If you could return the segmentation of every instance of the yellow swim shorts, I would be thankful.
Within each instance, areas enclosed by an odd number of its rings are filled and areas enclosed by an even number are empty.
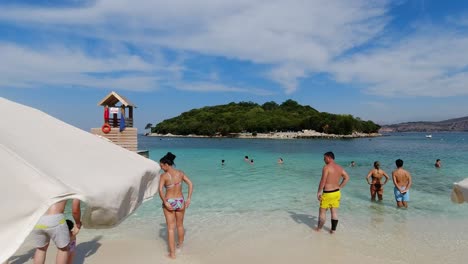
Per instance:
[[[340,200],[341,196],[340,189],[329,192],[324,191],[322,195],[322,198],[320,204],[320,208],[328,209],[329,208],[339,208],[340,204]]]

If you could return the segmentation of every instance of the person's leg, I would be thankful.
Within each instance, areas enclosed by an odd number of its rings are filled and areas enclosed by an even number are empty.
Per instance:
[[[315,230],[318,231],[320,231],[325,223],[326,217],[326,213],[327,209],[325,208],[319,208],[319,218],[317,226]]]
[[[338,222],[338,208],[331,208],[331,228],[330,233],[333,234],[336,230],[336,229]]]
[[[371,200],[374,201],[376,200],[376,193],[375,189],[373,185],[370,185],[370,188]]]
[[[402,200],[402,205],[406,208],[408,208],[409,195],[409,191],[408,191],[404,193]]]
[[[58,248],[57,251],[56,260],[56,264],[67,264],[68,260],[68,246],[67,246],[63,248]]]
[[[379,201],[382,201],[383,199],[383,188],[381,187],[378,191],[378,193],[377,191]]]
[[[405,201],[402,202],[402,207],[407,208],[408,208],[408,203]]]
[[[72,264],[76,253],[74,250],[73,252],[69,252],[67,262],[67,264]]]
[[[36,264],[43,264],[45,263],[46,255],[49,244],[47,244],[47,245],[43,247],[37,248],[36,249],[34,256],[33,263]]]
[[[184,242],[184,237],[185,233],[183,224],[185,212],[185,209],[178,211],[175,212],[176,219],[176,223],[178,236],[178,240],[177,247],[181,248]]]
[[[166,220],[167,226],[168,237],[169,253],[169,257],[171,258],[175,258],[175,233],[174,235],[176,225],[175,220],[175,215],[174,211],[170,211],[166,208],[164,207],[163,209]]]
[[[395,186],[394,188],[394,192],[395,200],[397,204],[397,207],[400,208],[403,206],[402,201],[402,196],[398,189]]]

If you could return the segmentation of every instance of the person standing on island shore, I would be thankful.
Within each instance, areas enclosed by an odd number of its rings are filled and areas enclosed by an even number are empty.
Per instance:
[[[394,189],[394,193],[398,208],[404,207],[407,208],[409,199],[409,190],[412,184],[412,179],[410,173],[403,168],[403,160],[399,159],[395,161],[397,169],[392,172],[392,176],[394,185],[395,185]]]
[[[32,237],[36,246],[33,262],[35,264],[44,264],[45,262],[50,240],[52,239],[57,247],[56,264],[66,264],[68,261],[70,237],[69,231],[64,214],[63,214],[66,206],[67,200],[54,203],[39,220],[33,230]],[[72,203],[72,215],[76,223],[77,228],[81,228],[81,221],[80,200],[74,199]]]
[[[161,175],[159,185],[159,194],[163,203],[162,205],[167,225],[169,252],[169,258],[176,259],[175,251],[176,247],[175,238],[175,230],[177,226],[178,239],[177,248],[182,248],[184,241],[184,227],[183,225],[185,210],[190,206],[193,189],[193,185],[189,178],[182,171],[174,169],[174,159],[177,157],[169,151],[165,156],[160,159],[160,164],[161,168],[165,173]],[[182,182],[185,182],[188,186],[188,194],[187,199],[184,200],[182,189]]]
[[[349,180],[349,176],[343,168],[334,161],[335,157],[333,152],[328,152],[324,154],[324,159],[325,165],[322,170],[322,176],[318,187],[317,196],[318,201],[320,201],[319,216],[318,226],[314,229],[319,232],[325,223],[326,217],[326,212],[330,207],[331,213],[331,226],[330,233],[333,234],[336,230],[338,222],[338,209],[340,205],[340,201],[341,195],[340,190],[346,185]],[[339,182],[342,177],[341,183]]]
[[[380,168],[380,164],[377,160],[374,163],[374,169],[370,170],[366,178],[367,181],[370,186],[371,201],[375,201],[376,199],[376,195],[378,195],[379,202],[383,200],[383,189],[384,191],[383,185],[384,185],[388,182],[389,178],[389,177],[386,172],[381,169]],[[385,181],[383,184],[381,181],[383,176],[384,178],[385,176]],[[372,177],[372,181],[368,180]]]

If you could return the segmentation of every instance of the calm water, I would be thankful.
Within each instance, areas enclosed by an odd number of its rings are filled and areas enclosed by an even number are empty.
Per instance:
[[[284,263],[296,257],[295,263],[304,263],[318,256],[335,263],[352,263],[360,261],[365,263],[461,263],[468,258],[466,251],[468,247],[466,219],[468,215],[468,204],[453,204],[450,200],[452,184],[468,177],[468,133],[435,133],[432,139],[426,139],[423,133],[405,133],[370,139],[332,140],[278,140],[139,137],[140,149],[150,150],[151,159],[158,160],[169,151],[177,155],[176,161],[177,168],[184,170],[196,185],[190,208],[185,217],[186,246],[180,256],[182,263],[224,263],[228,257],[234,263],[252,263],[240,256],[253,256],[253,263]],[[152,248],[161,259],[150,259],[151,263],[167,263],[165,257],[167,250],[167,230],[159,196],[138,207],[136,212],[116,228],[97,230],[84,229],[79,236],[79,241],[122,240],[151,243]],[[342,191],[342,201],[340,209],[338,233],[332,237],[323,232],[319,234],[310,230],[316,223],[319,204],[315,196],[323,165],[323,154],[327,151],[333,151],[336,156],[336,162],[344,166],[352,179]],[[394,161],[399,158],[403,159],[405,168],[411,172],[413,179],[409,209],[397,209],[394,201],[391,181],[385,186],[384,201],[380,203],[370,201],[369,186],[364,179],[375,160],[380,161],[383,169],[389,174],[395,168]],[[437,170],[433,164],[438,157],[442,160],[443,167]],[[254,165],[244,162],[245,154],[254,159]],[[269,261],[258,261],[273,253],[277,254]],[[330,260],[330,256],[342,256],[341,261]],[[284,158],[284,165],[276,164],[279,157]],[[352,160],[357,163],[357,167],[347,167]],[[330,226],[329,219],[325,224],[325,229]],[[221,165],[221,159],[226,160],[225,165]],[[337,255],[335,247],[341,248]],[[26,251],[33,246],[24,246]],[[313,248],[315,253],[307,254]]]
[[[398,158],[404,159],[404,166],[413,176],[410,205],[411,215],[415,216],[430,217],[448,215],[452,217],[468,217],[468,206],[450,203],[452,183],[468,177],[468,133],[435,133],[432,139],[427,139],[423,133],[401,133],[377,138],[342,140],[319,139],[281,140],[247,139],[170,138],[144,137],[139,138],[140,149],[149,149],[151,159],[157,160],[170,150],[177,156],[175,162],[177,167],[185,172],[195,184],[195,191],[192,200],[191,214],[201,215],[214,213],[221,214],[252,212],[296,211],[316,213],[318,206],[315,196],[323,165],[323,152],[334,151],[336,158],[336,162],[344,166],[351,179],[343,191],[341,211],[346,214],[357,215],[366,215],[377,212],[382,215],[400,214],[402,210],[395,209],[391,179],[385,187],[384,200],[381,204],[370,204],[369,186],[364,179],[376,160],[380,161],[381,167],[391,178],[391,171],[395,168],[394,161]],[[138,213],[138,218],[162,215],[158,196],[154,201],[145,203]],[[437,158],[441,158],[443,167],[438,170],[433,165]],[[254,160],[254,165],[244,162],[245,154]],[[353,159],[357,163],[357,167],[347,167]],[[284,158],[284,165],[276,164],[279,157]],[[225,159],[225,166],[221,165],[221,159]],[[369,212],[370,205],[373,210]]]

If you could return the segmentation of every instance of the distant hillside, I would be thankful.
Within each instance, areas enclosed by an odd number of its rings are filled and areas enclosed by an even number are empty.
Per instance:
[[[402,123],[382,126],[379,132],[383,133],[388,132],[427,132],[450,131],[468,131],[468,116],[466,117],[452,119],[436,122],[426,122],[422,121]]]
[[[280,104],[273,102],[268,102],[261,105],[252,102],[228,103],[230,104],[193,109],[178,116],[170,119],[165,120],[152,128],[152,133],[165,134],[189,135],[190,134],[212,136],[217,135],[226,136],[235,133],[245,132],[256,133],[265,133],[277,131],[292,131],[313,130],[327,134],[348,135],[354,132],[372,133],[377,132],[380,126],[371,121],[364,121],[351,115],[340,115],[320,112],[309,106],[303,106],[292,100],[288,100]]]

